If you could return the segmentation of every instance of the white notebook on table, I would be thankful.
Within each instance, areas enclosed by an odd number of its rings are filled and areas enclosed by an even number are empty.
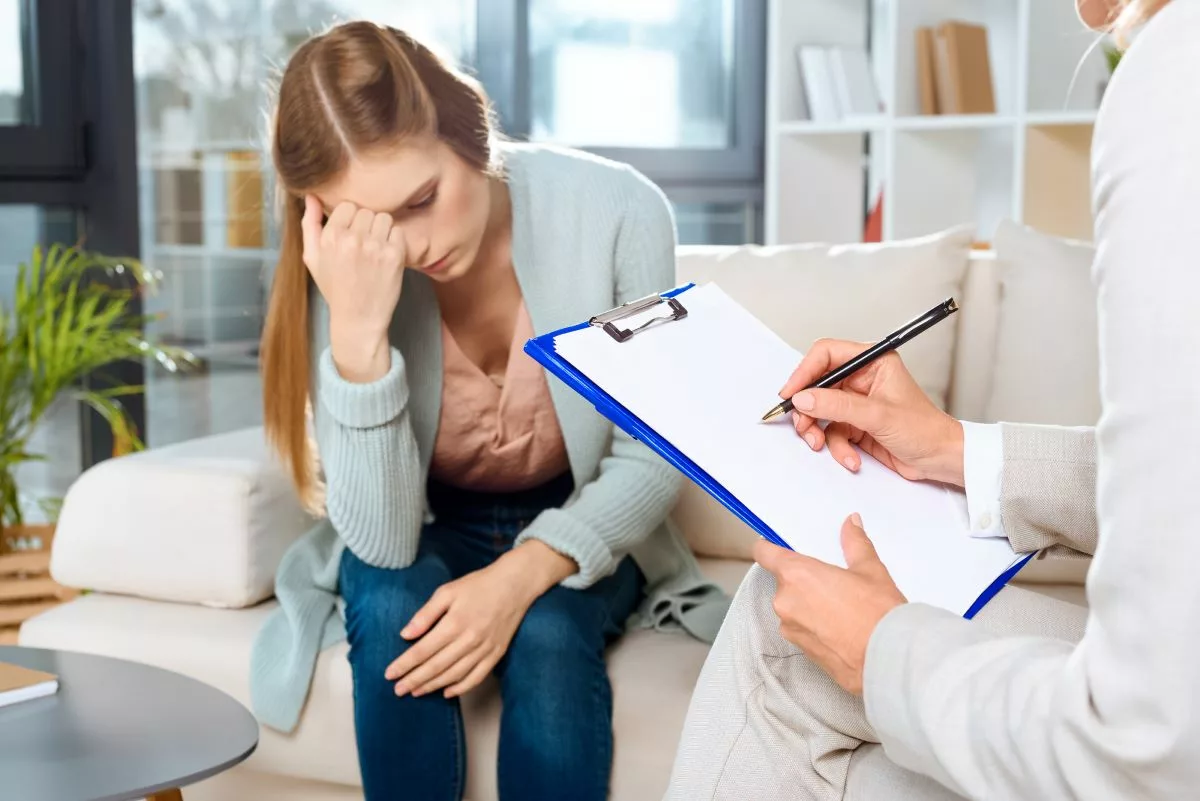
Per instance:
[[[760,534],[828,563],[845,566],[839,538],[844,519],[855,511],[862,516],[864,527],[901,591],[910,601],[927,603],[970,617],[1030,558],[1015,554],[1006,539],[971,537],[964,494],[942,486],[903,479],[863,452],[861,469],[855,474],[836,464],[827,451],[813,452],[796,434],[787,417],[763,424],[761,414],[778,400],[778,391],[802,356],[714,284],[690,288],[676,295],[687,316],[645,328],[621,342],[600,327],[583,325],[532,340],[526,350],[596,404],[597,408],[668,459],[733,511],[751,511]],[[644,318],[661,316],[661,308],[646,311]],[[634,329],[639,320],[619,323]]]

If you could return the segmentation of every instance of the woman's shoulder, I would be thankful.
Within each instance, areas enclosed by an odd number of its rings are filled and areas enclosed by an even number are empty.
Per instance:
[[[615,211],[642,211],[649,207],[661,207],[667,204],[665,196],[655,184],[630,165],[576,149],[548,144],[506,143],[501,148],[503,162],[511,180],[520,184],[538,206],[554,208],[560,212],[574,205],[596,208],[611,205]]]

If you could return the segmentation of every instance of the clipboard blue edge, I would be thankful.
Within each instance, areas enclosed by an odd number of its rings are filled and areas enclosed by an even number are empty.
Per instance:
[[[1030,560],[1037,552],[1031,552],[1026,555],[998,577],[976,600],[964,615],[964,619],[972,619]]]
[[[791,550],[790,546],[764,522],[693,461],[618,402],[557,353],[554,340],[560,336],[587,328],[589,324],[584,322],[529,339],[522,349],[552,374],[592,404],[600,414],[618,426],[630,436],[646,445],[699,486],[757,533],[774,544]],[[1019,572],[1034,554],[1027,555],[994,580],[969,608],[964,618],[971,619]],[[696,284],[690,283],[659,294],[664,297],[675,297],[693,288]]]
[[[560,336],[587,328],[589,324],[585,322],[530,339],[522,349],[551,373],[591,403],[600,414],[618,426],[630,436],[646,445],[708,493],[761,536],[782,547],[789,547],[776,533],[699,466],[589,379],[580,371],[558,354],[555,347],[555,339]],[[662,297],[675,297],[694,287],[693,282],[662,293]]]

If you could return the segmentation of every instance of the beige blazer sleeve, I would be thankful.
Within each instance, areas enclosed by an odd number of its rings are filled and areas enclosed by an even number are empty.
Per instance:
[[[1003,457],[1000,507],[1004,531],[1015,551],[1022,553],[1045,550],[1050,557],[1079,558],[1095,554],[1099,529],[1096,512],[1096,446],[1094,429],[1002,423]]]

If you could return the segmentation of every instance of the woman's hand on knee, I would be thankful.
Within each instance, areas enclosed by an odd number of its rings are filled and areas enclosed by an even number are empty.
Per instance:
[[[404,639],[416,642],[386,669],[385,678],[396,683],[395,694],[419,696],[443,689],[446,698],[460,696],[482,682],[506,652],[518,627],[532,603],[541,594],[512,570],[516,563],[501,559],[489,566],[441,586],[399,633]]]
[[[781,397],[793,399],[793,424],[798,434],[816,451],[828,445],[830,454],[845,468],[855,472],[861,464],[855,445],[900,475],[911,480],[933,480],[963,486],[963,433],[961,423],[937,408],[917,384],[897,353],[890,353],[858,371],[835,388],[804,390],[823,375],[850,360],[869,346],[863,343],[824,339],[816,341],[779,393]],[[830,422],[824,431],[818,423],[822,420]]]

